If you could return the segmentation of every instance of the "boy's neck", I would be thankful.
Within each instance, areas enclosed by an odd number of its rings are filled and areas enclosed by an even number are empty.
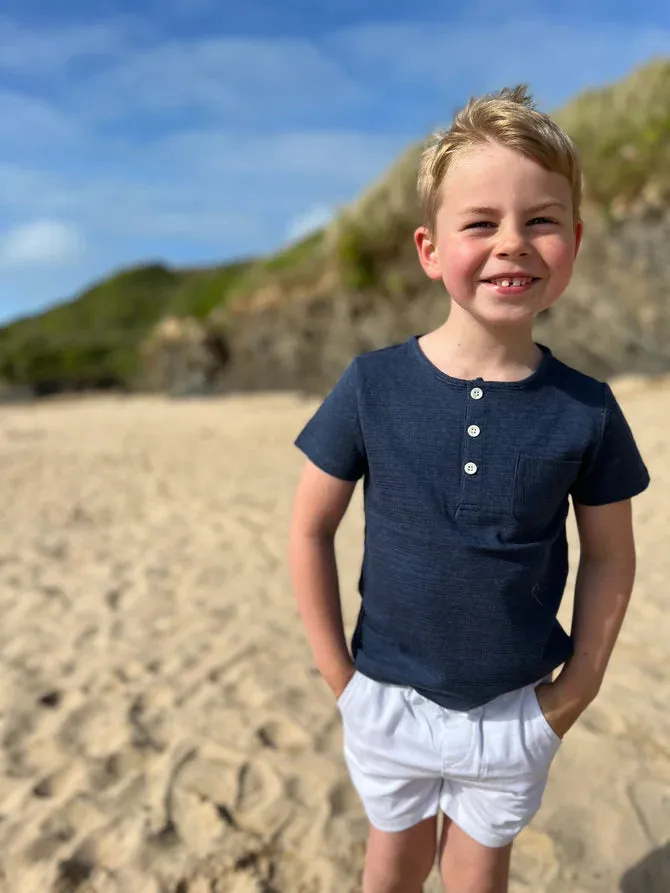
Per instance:
[[[470,317],[452,314],[442,326],[419,339],[421,347],[429,360],[443,372],[452,377],[467,380],[482,378],[489,381],[516,381],[527,377],[537,370],[544,355],[533,340],[532,327],[526,326],[516,329],[509,327],[494,330],[484,328]]]

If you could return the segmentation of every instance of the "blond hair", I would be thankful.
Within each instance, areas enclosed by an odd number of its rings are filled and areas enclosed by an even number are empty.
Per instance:
[[[574,221],[579,220],[582,192],[582,175],[580,159],[575,145],[570,137],[548,115],[537,110],[525,84],[472,99],[457,113],[449,130],[435,130],[424,148],[419,165],[417,188],[423,222],[432,232],[441,197],[441,187],[447,172],[456,157],[468,150],[492,141],[516,151],[533,160],[547,170],[565,176],[571,184]]]

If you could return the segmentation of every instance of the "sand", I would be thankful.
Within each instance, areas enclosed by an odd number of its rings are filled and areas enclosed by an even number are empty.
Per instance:
[[[339,713],[325,684],[315,675],[290,590],[286,546],[291,500],[302,460],[291,441],[316,404],[287,394],[206,400],[108,397],[0,409],[0,892],[5,893],[352,893],[358,891],[367,824],[342,762]],[[542,810],[514,847],[511,893],[667,893],[670,889],[670,634],[668,586],[670,575],[670,457],[668,449],[669,387],[636,381],[621,385],[621,398],[653,476],[653,487],[636,502],[639,574],[631,609],[601,695],[570,732],[556,758]],[[356,582],[363,534],[359,491],[337,541],[347,627],[350,631],[357,611]],[[436,875],[427,884],[428,893],[440,890]]]

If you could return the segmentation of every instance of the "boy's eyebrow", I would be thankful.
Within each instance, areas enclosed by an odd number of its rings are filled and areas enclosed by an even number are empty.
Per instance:
[[[562,210],[567,211],[567,207],[563,202],[556,200],[549,200],[539,204],[529,209],[529,213],[536,213],[540,211],[546,210],[553,207],[558,208]]]
[[[567,210],[565,204],[557,200],[549,200],[527,209],[527,213],[536,213],[554,207],[558,208],[562,210]],[[478,207],[469,207],[460,213],[463,215],[477,214],[490,215],[494,215],[500,213],[496,208],[484,206]]]

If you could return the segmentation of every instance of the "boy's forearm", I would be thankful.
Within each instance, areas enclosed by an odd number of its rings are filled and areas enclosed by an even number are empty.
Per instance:
[[[599,690],[626,613],[635,577],[635,558],[633,554],[621,557],[597,558],[581,557],[576,581],[572,631],[574,654],[566,663],[557,681],[568,699],[587,704],[595,698]]]
[[[333,690],[337,691],[342,688],[347,676],[351,674],[352,662],[347,646],[343,624],[334,541],[333,536],[327,534],[319,535],[294,532],[291,537],[290,550],[290,562],[294,593],[299,611],[318,670]]]

